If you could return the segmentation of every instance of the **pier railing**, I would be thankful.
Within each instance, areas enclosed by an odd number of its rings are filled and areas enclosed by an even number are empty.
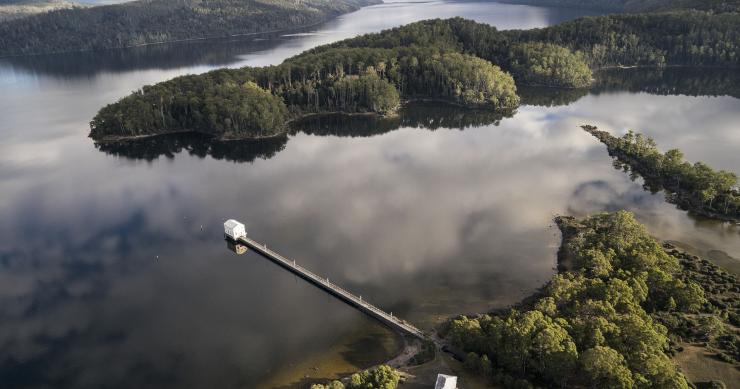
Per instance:
[[[268,248],[266,244],[260,243],[248,237],[245,236],[238,239],[240,241],[269,259],[324,290],[332,294],[397,331],[422,339],[427,339],[427,335],[423,332],[407,322],[384,311],[338,285],[331,282],[328,278],[322,277],[297,264],[295,260],[291,260]]]

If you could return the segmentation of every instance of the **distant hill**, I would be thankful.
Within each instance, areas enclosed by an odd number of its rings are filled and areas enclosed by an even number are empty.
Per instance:
[[[382,0],[139,0],[126,3],[82,8],[61,9],[0,23],[0,56],[48,53],[117,48],[172,41],[244,34],[299,27],[321,22],[343,13],[354,11],[364,6],[378,3]],[[5,3],[13,0],[0,0]]]
[[[657,11],[680,10],[691,9],[721,12],[736,12],[740,11],[740,0],[501,0],[501,2],[517,4],[522,4],[544,6],[562,6],[595,9],[599,10],[617,12],[634,12]]]
[[[32,5],[36,4],[57,3],[62,1],[50,0],[48,1],[44,0],[0,0],[0,6],[9,5]]]
[[[66,9],[74,7],[74,3],[62,0],[0,0],[0,22],[10,20],[16,19],[35,14],[47,12],[60,9]]]

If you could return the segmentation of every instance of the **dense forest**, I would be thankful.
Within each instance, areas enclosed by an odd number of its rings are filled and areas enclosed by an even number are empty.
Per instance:
[[[254,0],[250,1],[230,0],[139,0],[126,3],[83,8],[62,9],[0,23],[0,56],[32,54],[118,48],[162,42],[253,33],[311,25],[370,4],[380,3],[380,0]]]
[[[520,84],[578,88],[590,85],[593,79],[592,70],[617,66],[636,65],[656,66],[677,65],[737,67],[740,56],[740,15],[729,13],[716,15],[697,11],[679,13],[619,15],[580,19],[544,29],[499,31],[494,27],[459,18],[424,21],[315,48],[289,59],[277,66],[219,70],[201,75],[181,77],[145,88],[101,110],[91,123],[91,136],[96,139],[137,136],[191,130],[227,137],[258,137],[275,135],[284,131],[282,124],[307,113],[343,112],[355,113],[368,112],[391,114],[403,99],[439,99],[463,105],[511,109],[519,104],[515,81]],[[266,104],[248,106],[258,98]]]
[[[690,163],[684,160],[683,152],[673,149],[661,154],[654,140],[641,134],[630,131],[622,137],[615,137],[592,126],[583,126],[584,130],[590,133],[606,145],[609,153],[615,160],[615,167],[633,173],[633,178],[639,176],[643,178],[646,187],[653,192],[664,190],[668,201],[676,204],[680,207],[705,216],[734,221],[740,221],[740,187],[738,187],[738,178],[735,173],[722,170],[716,171],[702,162]]]
[[[726,361],[735,363],[740,356],[738,350],[738,279],[699,259],[662,246],[627,211],[602,214],[579,220],[568,217],[556,218],[563,236],[559,257],[561,272],[553,277],[540,293],[515,308],[471,318],[463,316],[450,321],[444,329],[445,336],[456,347],[467,352],[466,367],[507,388],[561,387],[658,388],[689,388],[687,380],[676,368],[669,355],[681,350],[681,342],[703,342]]]
[[[549,69],[549,75],[556,78],[566,75],[565,80],[554,83],[561,86],[580,86],[566,81],[570,79],[581,79],[586,69],[578,64],[578,59],[584,60],[591,70],[619,66],[661,66],[672,65],[693,66],[740,67],[740,13],[715,14],[695,11],[665,13],[621,14],[582,18],[541,29],[499,31],[493,26],[459,18],[444,20],[428,20],[385,31],[378,34],[370,34],[314,49],[312,53],[338,47],[359,47],[436,46],[471,54],[490,61],[513,73],[518,82],[543,72],[535,67],[543,62]],[[516,49],[521,45],[532,45],[532,43],[554,45],[569,49],[569,51]],[[528,55],[540,56],[544,52],[546,58],[539,60],[527,60]],[[536,65],[520,69],[520,63],[528,63]],[[559,58],[567,54],[574,56],[564,60]]]
[[[125,138],[189,130],[216,135],[225,138],[251,138],[277,135],[287,131],[286,123],[305,114],[333,112],[394,114],[402,99],[439,99],[466,106],[481,106],[493,108],[515,108],[519,102],[513,78],[491,63],[468,55],[431,48],[413,47],[389,49],[339,48],[287,60],[281,65],[258,68],[224,69],[200,75],[181,77],[148,87],[102,109],[91,123],[91,135],[94,139]]]

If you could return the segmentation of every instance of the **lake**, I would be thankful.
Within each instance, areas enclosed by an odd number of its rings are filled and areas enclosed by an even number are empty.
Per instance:
[[[222,67],[274,64],[317,45],[428,18],[462,16],[506,28],[541,27],[589,14],[585,12],[481,2],[433,1],[388,3],[363,9],[316,27],[290,33],[145,47],[127,50],[0,59],[0,330],[0,381],[3,387],[119,388],[298,387],[312,379],[335,377],[391,358],[400,346],[392,332],[250,251],[241,256],[231,252],[223,238],[222,222],[230,217],[244,222],[251,236],[390,312],[427,330],[452,314],[479,312],[513,303],[540,287],[553,275],[560,236],[551,219],[557,214],[578,215],[620,209],[632,210],[657,238],[678,242],[736,272],[740,255],[740,230],[735,226],[692,217],[613,168],[604,146],[577,126],[591,123],[618,135],[632,128],[654,137],[662,149],[681,148],[689,159],[740,173],[740,102],[735,72],[680,69],[611,71],[599,75],[599,84],[588,92],[523,88],[524,105],[510,116],[465,110],[437,104],[410,104],[394,119],[330,116],[303,121],[286,137],[263,141],[216,143],[195,135],[155,138],[125,144],[96,146],[88,137],[88,123],[99,108],[147,84]]]

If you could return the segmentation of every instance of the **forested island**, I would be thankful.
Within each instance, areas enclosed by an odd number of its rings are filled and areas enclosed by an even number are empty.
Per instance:
[[[740,187],[738,187],[738,178],[735,173],[722,170],[716,171],[702,162],[690,163],[684,160],[683,154],[680,150],[674,149],[661,153],[653,139],[631,131],[621,137],[616,137],[593,126],[585,125],[581,127],[605,144],[609,153],[615,160],[615,167],[643,178],[646,188],[655,193],[663,189],[666,193],[666,199],[682,208],[698,214],[713,218],[737,222],[740,221]]]
[[[132,138],[173,132],[194,131],[225,138],[256,138],[274,136],[287,132],[287,122],[308,114],[334,112],[393,114],[403,100],[442,100],[461,105],[512,110],[520,103],[515,84],[573,88],[587,87],[592,83],[594,70],[622,66],[692,66],[737,67],[740,54],[740,15],[735,13],[715,14],[697,11],[667,13],[615,15],[583,18],[544,29],[499,31],[494,27],[459,18],[424,21],[315,48],[285,61],[281,65],[258,68],[224,69],[199,75],[185,76],[144,88],[102,109],[91,122],[91,137],[97,140]]]
[[[364,6],[381,3],[381,0],[261,0],[251,1],[229,0],[138,0],[124,3],[91,7],[77,7],[56,10],[0,23],[0,57],[7,56],[119,48],[165,42],[220,37],[263,32],[313,25],[344,13],[356,10]]]
[[[214,135],[223,138],[262,138],[284,134],[288,129],[287,122],[307,114],[328,112],[394,114],[399,107],[401,99],[440,99],[466,106],[484,106],[503,109],[516,107],[519,102],[513,78],[492,63],[465,54],[415,46],[387,49],[337,48],[321,54],[299,56],[286,61],[281,65],[259,68],[225,69],[194,76],[186,76],[148,87],[102,109],[91,123],[91,137],[97,140],[126,138],[190,130]]]
[[[507,388],[562,387],[635,388],[689,388],[687,380],[670,358],[690,344],[699,344],[722,361],[737,364],[739,359],[740,285],[736,277],[697,257],[680,252],[668,244],[662,245],[648,234],[630,212],[620,212],[596,215],[580,220],[570,217],[558,217],[556,221],[562,233],[562,243],[558,254],[559,272],[538,293],[516,307],[474,317],[461,316],[448,322],[443,330],[445,337],[456,347],[467,352],[466,367]],[[725,387],[720,382],[714,382],[717,388]]]

